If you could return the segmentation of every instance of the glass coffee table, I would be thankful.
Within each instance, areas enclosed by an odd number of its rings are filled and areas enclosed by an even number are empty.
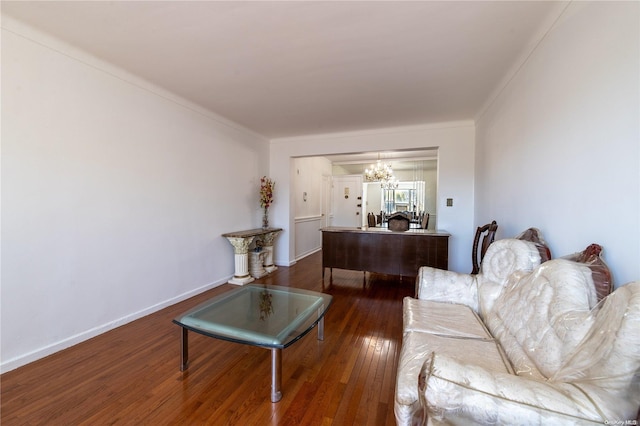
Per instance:
[[[272,367],[271,402],[277,402],[282,398],[281,381],[282,350],[299,340],[317,326],[319,341],[324,339],[324,316],[332,301],[332,296],[325,294],[306,290],[270,285],[246,285],[211,299],[175,318],[173,322],[182,327],[181,371],[188,369],[188,332],[192,331],[214,338],[271,349],[272,354],[271,369]]]

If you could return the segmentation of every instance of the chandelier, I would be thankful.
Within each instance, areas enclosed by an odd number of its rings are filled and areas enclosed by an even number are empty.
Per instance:
[[[399,184],[399,182],[395,176],[393,176],[389,179],[381,182],[381,185],[382,189],[394,189],[398,188]]]
[[[394,189],[398,187],[398,181],[393,174],[393,170],[389,164],[381,162],[380,158],[379,160],[380,155],[378,153],[378,159],[375,165],[371,165],[371,167],[365,169],[364,175],[366,181],[371,182],[380,182],[383,189]]]

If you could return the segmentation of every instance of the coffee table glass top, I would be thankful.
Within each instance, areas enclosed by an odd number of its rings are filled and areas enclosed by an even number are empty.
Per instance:
[[[187,329],[216,338],[246,344],[271,348],[285,348],[305,335],[314,328],[326,312],[332,301],[331,295],[306,290],[270,285],[247,285],[222,294],[199,305],[186,313],[175,318],[173,322]]]

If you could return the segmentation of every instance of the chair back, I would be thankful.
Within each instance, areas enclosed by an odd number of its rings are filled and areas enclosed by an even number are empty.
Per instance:
[[[375,227],[376,225],[376,218],[374,214],[372,213],[368,213],[368,226],[371,227]]]
[[[426,229],[428,228],[429,218],[429,213],[424,213],[422,218],[421,227],[422,229]]]
[[[481,263],[490,244],[495,240],[495,236],[498,226],[495,220],[490,223],[477,228],[472,249],[472,263],[473,267],[472,274],[476,274],[479,272]]]

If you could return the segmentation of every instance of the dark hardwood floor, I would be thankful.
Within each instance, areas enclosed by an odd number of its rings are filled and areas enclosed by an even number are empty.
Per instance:
[[[185,373],[179,371],[180,353],[180,327],[172,323],[172,319],[195,305],[235,287],[227,284],[208,291],[70,348],[0,376],[2,425],[211,425],[395,425],[393,409],[396,367],[401,341],[403,296],[413,295],[413,279],[367,273],[364,285],[362,272],[334,270],[331,284],[328,269],[322,282],[321,253],[316,253],[287,268],[283,267],[257,282],[303,288],[332,294],[335,299],[325,318],[325,339],[319,342],[314,331],[283,351],[282,372],[283,399],[277,403],[270,403],[270,350],[226,342],[193,333],[189,335],[190,367]]]

